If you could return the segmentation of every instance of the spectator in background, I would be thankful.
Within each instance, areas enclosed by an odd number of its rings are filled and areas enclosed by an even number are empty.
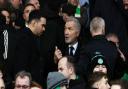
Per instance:
[[[76,73],[76,68],[78,68],[74,65],[76,65],[74,61],[75,61],[73,57],[71,56],[65,56],[61,58],[58,63],[58,72],[62,73],[69,81],[69,89],[85,89],[86,88],[86,84],[84,79]]]
[[[92,56],[91,61],[88,67],[89,73],[88,72],[89,75],[95,72],[101,72],[105,74],[110,78],[111,78],[111,74],[112,70],[111,70],[109,65],[106,61],[105,57],[99,52],[95,52],[93,58]]]
[[[22,0],[9,0],[9,2],[12,6],[12,8],[17,9],[21,9],[20,6],[21,4],[22,6]]]
[[[31,88],[29,89],[43,89],[41,85],[36,82],[32,81],[31,86]]]
[[[4,82],[2,70],[0,70],[0,87],[1,89],[5,89],[5,83]]]
[[[5,16],[1,13],[0,14],[0,18],[1,20],[0,21],[2,21],[2,23],[0,22],[2,32],[1,36],[1,40],[0,41],[1,45],[3,45],[3,53],[1,53],[3,57],[3,61],[1,57],[0,59],[0,66],[3,66],[3,71],[5,78],[4,76],[5,84],[8,86],[6,87],[7,89],[9,88],[7,87],[12,85],[12,81],[14,77],[14,75],[12,71],[13,66],[14,64],[13,65],[16,56],[15,52],[16,52],[15,48],[17,47],[17,37],[18,39],[16,32],[16,30],[12,29],[10,29],[10,25],[9,27],[7,23],[6,25],[6,20]],[[2,20],[3,17],[4,20]],[[2,50],[2,49],[0,50],[1,52]]]
[[[69,3],[75,6],[78,6],[79,2],[78,0],[68,0],[68,4]]]
[[[5,17],[6,19],[6,24],[7,26],[11,26],[12,25],[10,16],[10,12],[6,9],[2,9],[1,12]]]
[[[76,6],[71,5],[73,4],[65,3],[67,4],[63,4],[61,8],[61,14],[63,18],[64,22],[66,22],[70,16],[74,16],[76,11]]]
[[[115,70],[114,68],[115,73],[114,71],[114,76],[116,79],[120,79],[124,74],[125,72],[127,75],[127,64],[128,66],[127,61],[126,55],[123,55],[125,54],[121,51],[120,47],[120,43],[119,39],[117,35],[113,33],[110,33],[106,35],[107,40],[114,43],[116,45],[118,53],[118,57],[116,61]]]
[[[102,17],[105,21],[106,23],[106,27],[104,28],[106,28],[105,32],[106,34],[111,33],[115,33],[118,37],[120,41],[120,47],[123,53],[127,55],[128,53],[128,46],[127,48],[128,43],[128,39],[127,39],[128,37],[127,32],[128,32],[127,28],[128,24],[127,26],[128,21],[127,23],[128,19],[127,10],[125,11],[126,10],[122,10],[127,7],[125,4],[123,5],[122,3],[126,0],[103,0],[105,1],[101,0],[95,0],[95,2],[94,6],[95,6],[92,12],[93,12],[92,14],[92,18],[94,18],[96,16]],[[125,15],[122,11],[126,12]],[[121,3],[122,5],[122,6],[120,5]],[[126,7],[124,7],[125,5]]]
[[[48,74],[47,81],[47,89],[69,89],[67,88],[68,86],[68,80],[62,73],[56,72],[51,72]]]
[[[32,83],[32,78],[30,73],[25,71],[21,71],[17,73],[15,79],[15,88],[13,89],[22,89],[20,88],[25,89],[30,89],[31,81]]]
[[[16,59],[14,63],[14,67],[15,65],[13,72],[14,70],[14,74],[15,74],[20,71],[23,70],[29,71],[30,72],[32,76],[34,81],[38,82],[38,83],[43,85],[44,68],[44,62],[43,55],[41,55],[40,50],[40,48],[38,42],[38,38],[42,35],[45,30],[46,23],[46,19],[42,14],[40,11],[36,10],[35,10],[30,13],[28,23],[28,27],[26,27],[23,29],[21,31],[19,39],[20,41],[17,48],[16,55]]]
[[[40,8],[40,4],[39,0],[26,0],[25,5],[29,4],[33,4],[36,10],[39,10]]]
[[[128,89],[128,81],[124,80],[114,80],[112,81],[111,81],[110,85],[111,83],[111,89]]]
[[[26,4],[24,7],[23,13],[23,17],[25,21],[25,25],[27,28],[27,23],[29,19],[29,15],[31,11],[35,10],[35,6],[32,4]]]
[[[88,79],[89,89],[110,89],[110,86],[108,82],[108,76],[107,78],[106,74],[100,72],[96,72],[92,74],[91,74]]]
[[[3,33],[5,28],[4,29],[6,22],[6,20],[4,16],[0,13],[0,26],[1,24],[0,31],[0,44],[1,42],[0,47],[0,65],[3,65],[3,60],[4,60],[3,56],[4,50],[4,37]]]
[[[5,86],[4,81],[1,77],[0,79],[0,89],[6,89]]]
[[[116,46],[110,42],[105,38],[105,23],[103,18],[99,17],[94,17],[96,18],[93,18],[90,24],[90,32],[92,36],[92,39],[86,44],[85,51],[85,56],[86,56],[85,60],[82,61],[88,60],[87,59],[91,61],[90,59],[92,58],[95,52],[99,52],[104,56],[105,60],[107,63],[108,64],[110,65],[110,69],[111,69],[113,73],[115,66],[115,64],[117,57],[118,54]],[[85,62],[83,62],[83,65],[84,67],[84,63],[87,63]],[[112,73],[111,75],[113,75]]]
[[[86,44],[87,40],[88,42],[91,36],[89,32],[90,17],[91,10],[91,6],[90,2],[94,0],[68,0],[68,3],[74,5],[72,6],[76,6],[76,8],[74,16],[75,17],[80,21],[81,27],[80,39],[84,44],[85,42]]]
[[[22,9],[23,7],[22,0],[8,0],[7,5],[7,9],[8,9],[10,13],[10,17],[12,21],[12,24],[15,29],[20,29],[24,27],[24,24],[22,16]]]
[[[6,8],[7,0],[0,0],[0,9]]]

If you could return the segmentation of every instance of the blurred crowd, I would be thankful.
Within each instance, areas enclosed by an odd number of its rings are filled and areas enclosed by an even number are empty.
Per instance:
[[[128,89],[128,0],[0,0],[0,89],[63,89]]]

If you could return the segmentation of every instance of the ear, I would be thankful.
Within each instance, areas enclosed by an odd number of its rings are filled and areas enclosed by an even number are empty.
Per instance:
[[[99,85],[98,82],[96,82],[93,84],[93,88],[94,87],[97,89],[99,89]]]
[[[77,31],[77,37],[79,37],[80,31]]]
[[[69,71],[71,74],[75,72],[74,71],[73,67],[71,67],[70,66]]]
[[[34,26],[38,23],[34,20],[31,21],[31,26],[34,27],[36,27]]]
[[[105,27],[102,27],[102,33],[105,34]]]

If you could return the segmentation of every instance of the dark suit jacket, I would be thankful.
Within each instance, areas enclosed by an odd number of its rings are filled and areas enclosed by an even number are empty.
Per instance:
[[[17,31],[14,29],[10,27],[8,27],[6,28],[8,35],[8,46],[7,57],[8,58],[3,61],[4,67],[3,74],[4,72],[4,79],[7,86],[7,87],[5,88],[10,89],[10,84],[11,86],[12,82],[14,79],[15,74],[14,73],[14,68],[13,70],[16,58],[16,54],[18,39],[18,31]]]
[[[85,58],[87,57],[84,55],[86,55],[85,52],[85,44],[80,42],[79,40],[78,45],[78,46],[75,53],[73,57],[75,58],[75,64],[76,72],[77,74],[82,76],[82,78],[83,76],[86,81],[86,76],[84,75],[88,72],[85,71],[87,68],[88,63],[89,65],[89,60]],[[64,55],[69,55],[68,46],[67,47]]]
[[[0,67],[4,66],[3,65],[3,59],[4,47],[4,38],[3,31],[0,31]]]
[[[80,57],[80,53],[82,49],[81,50],[82,45],[79,41],[78,44],[78,46],[77,47],[74,55],[73,56],[76,60],[77,63]],[[69,53],[69,49],[68,45],[67,45],[64,55],[71,55]]]

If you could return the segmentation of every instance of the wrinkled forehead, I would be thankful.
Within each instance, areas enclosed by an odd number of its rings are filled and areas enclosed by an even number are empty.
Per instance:
[[[30,80],[28,76],[23,76],[25,77],[18,76],[16,79],[15,83],[17,84],[21,84],[21,85],[25,84],[29,85],[30,84]]]

